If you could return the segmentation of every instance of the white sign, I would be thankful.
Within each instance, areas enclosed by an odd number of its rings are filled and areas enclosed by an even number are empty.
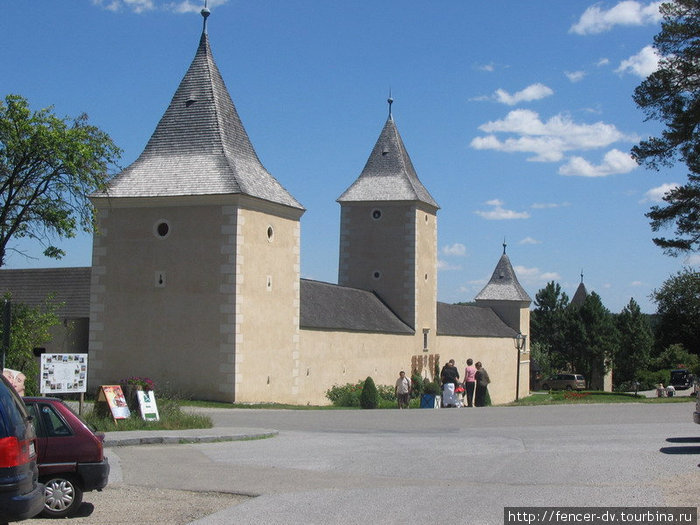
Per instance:
[[[137,393],[142,420],[149,421],[159,421],[159,416],[154,391],[152,390],[148,391],[140,390]]]
[[[40,368],[40,393],[45,394],[74,393],[86,392],[87,386],[87,370],[88,354],[42,354]]]

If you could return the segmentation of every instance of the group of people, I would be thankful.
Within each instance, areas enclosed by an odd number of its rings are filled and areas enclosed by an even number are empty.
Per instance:
[[[453,358],[444,365],[440,377],[443,390],[442,401],[443,407],[453,407],[462,406],[465,402],[467,407],[485,407],[490,379],[488,374],[481,362],[474,363],[471,358],[466,361],[466,366],[464,374],[464,382],[460,383],[460,375]],[[401,371],[395,385],[395,392],[399,409],[408,408],[412,387],[411,380]],[[463,393],[463,401],[458,397]]]
[[[460,405],[458,395],[463,392],[463,399],[467,407],[481,407],[486,406],[486,401],[490,379],[488,374],[481,362],[474,363],[470,357],[466,362],[466,366],[464,374],[464,383],[460,383],[460,376],[459,371],[455,365],[454,359],[449,360],[442,369],[441,374],[441,380],[443,387],[443,406],[448,407],[455,407]]]

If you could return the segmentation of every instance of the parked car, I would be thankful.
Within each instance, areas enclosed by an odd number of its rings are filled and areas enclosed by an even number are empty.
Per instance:
[[[17,521],[34,517],[42,510],[44,501],[44,488],[38,481],[37,458],[37,446],[34,428],[31,423],[31,419],[22,401],[6,378],[0,372],[0,522]]]
[[[24,400],[35,422],[37,437],[39,478],[45,485],[45,501],[42,515],[49,517],[62,517],[75,514],[82,501],[83,493],[95,490],[100,491],[107,485],[110,466],[103,453],[104,433],[97,432],[60,399],[45,397],[25,397]]]
[[[542,386],[543,390],[582,390],[586,387],[584,376],[579,374],[559,373],[543,381]]]
[[[684,390],[692,387],[694,382],[694,378],[690,371],[686,369],[675,369],[670,371],[670,380],[669,384],[673,386],[677,390]]]

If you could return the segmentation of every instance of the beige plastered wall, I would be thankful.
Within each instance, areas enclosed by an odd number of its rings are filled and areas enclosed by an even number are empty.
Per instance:
[[[289,247],[298,242],[298,218],[302,212],[272,205],[262,212],[253,210],[261,204],[235,195],[209,198],[153,199],[98,200],[99,231],[93,241],[93,272],[91,285],[90,362],[90,389],[134,375],[152,377],[161,390],[168,389],[180,394],[230,402],[236,399],[236,381],[240,382],[240,393],[243,399],[252,397],[245,389],[263,376],[255,367],[256,359],[275,371],[278,362],[290,375],[299,300],[294,303],[294,293],[298,297],[298,250]],[[163,223],[168,223],[168,235],[159,236],[156,228]],[[265,266],[262,261],[273,261],[280,270]],[[276,305],[282,294],[290,306]],[[292,283],[286,289],[278,284],[285,282]],[[242,350],[236,359],[238,344]],[[268,291],[268,275],[272,289]]]
[[[513,401],[515,397],[517,351],[511,338],[468,338],[445,336],[438,336],[435,347],[424,353],[415,336],[350,332],[340,332],[302,329],[301,334],[301,358],[300,365],[303,381],[298,398],[299,403],[317,405],[330,404],[324,393],[332,386],[353,383],[371,376],[376,384],[393,385],[401,370],[411,373],[412,357],[439,354],[440,369],[448,359],[454,359],[463,377],[467,357],[482,361],[492,380],[489,390],[493,404]],[[525,383],[522,377],[529,374],[529,362],[521,364],[521,393]],[[432,379],[432,374],[425,370],[423,375]]]
[[[235,290],[236,298],[235,329],[235,402],[283,402],[296,398],[300,387],[299,323],[300,269],[300,228],[298,216],[273,216],[270,210],[241,209],[239,213],[237,237],[237,264]]]

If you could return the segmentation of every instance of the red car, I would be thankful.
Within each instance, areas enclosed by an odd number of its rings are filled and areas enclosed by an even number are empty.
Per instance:
[[[42,514],[47,517],[62,517],[75,514],[82,501],[83,492],[103,489],[107,485],[110,466],[103,453],[104,434],[96,432],[60,399],[45,397],[25,397],[24,401],[33,420],[37,435],[39,480],[45,485],[45,502]]]

